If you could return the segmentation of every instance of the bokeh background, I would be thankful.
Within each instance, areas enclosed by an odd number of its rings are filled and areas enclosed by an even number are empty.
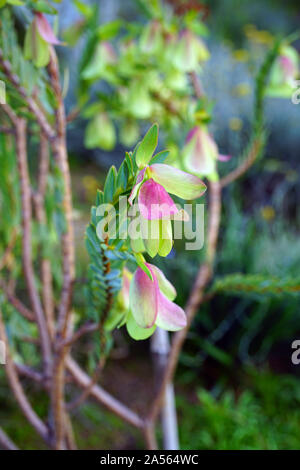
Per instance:
[[[229,295],[220,292],[210,302],[203,305],[193,325],[180,360],[176,381],[180,441],[182,449],[300,449],[300,366],[291,364],[292,342],[300,336],[300,321],[299,300],[297,296],[261,296],[257,294]],[[220,241],[216,269],[219,276],[236,272],[288,278],[299,277],[300,255],[299,221],[300,107],[287,99],[271,98],[267,100],[266,113],[269,137],[265,154],[243,179],[225,191]],[[234,156],[223,171],[227,172],[236,166],[235,156],[240,154],[247,142],[252,110],[253,76],[250,62],[270,40],[271,35],[287,35],[300,28],[300,6],[298,0],[254,0],[250,2],[234,0],[200,2],[208,8],[205,22],[210,32],[206,42],[212,55],[203,70],[202,81],[205,92],[215,102],[212,129],[220,150]],[[108,168],[112,163],[118,167],[123,158],[125,149],[119,142],[113,151],[88,150],[83,146],[86,121],[81,118],[70,124],[68,140],[74,197],[78,277],[84,276],[88,259],[84,245],[84,232],[97,188],[101,188]],[[116,331],[114,348],[101,382],[114,394],[141,412],[146,408],[154,386],[148,341],[135,343],[122,331]],[[142,448],[143,444],[135,431],[89,401],[77,413],[75,428],[80,448],[127,449]],[[186,252],[179,244],[162,265],[177,289],[179,303],[184,305],[202,253]],[[27,448],[40,447],[11,398],[5,383],[0,381],[0,416],[11,436]],[[104,23],[119,18],[143,24],[146,20],[141,3],[131,0],[100,0],[99,22]],[[85,41],[84,35],[73,50],[66,48],[60,52],[64,66],[70,70],[70,80],[66,103],[68,111],[75,105],[76,72]],[[68,1],[63,1],[58,7],[61,13],[60,31],[68,28],[78,17],[78,10]],[[46,406],[36,391],[36,405],[42,409]],[[82,354],[88,353],[91,346],[88,341],[83,344]],[[80,310],[80,290],[76,302]],[[300,49],[300,41],[294,44]]]

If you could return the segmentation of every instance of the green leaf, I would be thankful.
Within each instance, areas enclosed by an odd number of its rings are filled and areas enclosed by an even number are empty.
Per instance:
[[[151,162],[150,160],[150,165],[154,164],[155,163],[164,163],[164,162],[168,156],[169,155],[169,151],[167,150],[166,150],[159,152],[159,153],[152,157]]]
[[[88,20],[93,14],[93,8],[87,5],[83,2],[79,0],[73,0],[74,5],[75,5],[79,12],[85,16]]]
[[[139,167],[145,167],[149,162],[156,148],[158,141],[158,124],[154,124],[148,131],[139,145],[136,152],[136,162]]]
[[[106,113],[95,114],[94,118],[89,122],[89,123],[86,129],[85,136],[85,145],[88,149],[98,147],[108,151],[113,149],[115,145],[116,141],[116,133],[115,128],[110,118]]]
[[[41,67],[45,67],[49,62],[50,58],[50,52],[48,43],[39,35],[35,26],[34,21],[29,27],[26,32],[24,44],[24,53],[25,59],[32,60],[37,68]]]
[[[57,14],[57,10],[50,4],[46,1],[44,0],[40,0],[34,5],[34,9],[37,11],[47,14]]]
[[[118,172],[116,184],[117,189],[120,193],[127,188],[127,184],[129,176],[129,171],[128,166],[125,160],[124,160],[121,165]]]
[[[22,6],[24,5],[24,1],[18,0],[6,0],[6,3],[16,6]]]
[[[112,166],[109,171],[106,180],[104,188],[104,202],[108,203],[112,203],[113,201],[117,176],[116,167]]]
[[[120,20],[117,20],[110,22],[100,26],[97,31],[98,38],[102,40],[108,40],[114,38],[119,32],[122,25],[122,21]]]

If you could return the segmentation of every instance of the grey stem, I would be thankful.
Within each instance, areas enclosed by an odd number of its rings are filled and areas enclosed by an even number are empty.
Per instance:
[[[175,402],[175,396],[173,383],[169,383],[167,386],[164,399],[164,403],[161,412],[161,416],[163,435],[163,442],[164,450],[178,450],[179,448],[178,427]],[[167,363],[170,345],[168,332],[158,327],[153,336],[151,342],[151,350],[154,357],[154,362],[157,375],[159,380],[164,369]]]

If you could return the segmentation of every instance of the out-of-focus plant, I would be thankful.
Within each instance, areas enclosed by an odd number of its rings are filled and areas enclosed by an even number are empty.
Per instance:
[[[197,75],[209,54],[199,35],[206,31],[196,12],[189,12],[179,18],[163,8],[159,1],[150,2],[150,21],[143,29],[118,22],[98,26],[94,9],[77,0],[76,4],[86,19],[72,32],[81,34],[86,30],[89,37],[81,65],[78,106],[71,117],[81,112],[89,119],[85,139],[86,147],[98,146],[107,150],[114,147],[116,136],[114,122],[118,122],[125,143],[130,146],[137,142],[142,122],[158,120],[167,142],[177,149],[172,157],[165,150],[154,155],[158,141],[158,126],[154,123],[132,152],[128,152],[118,170],[112,166],[107,175],[103,190],[97,193],[96,204],[91,210],[91,221],[86,231],[86,245],[91,260],[85,291],[85,316],[77,321],[72,295],[75,282],[75,256],[72,217],[72,197],[66,143],[66,120],[57,57],[53,46],[60,44],[44,14],[57,14],[51,2],[21,1],[30,19],[19,26],[24,34],[17,34],[12,0],[1,9],[0,77],[6,84],[6,103],[1,105],[1,158],[3,162],[1,193],[1,212],[5,222],[0,233],[5,248],[1,254],[1,290],[0,338],[7,346],[6,372],[11,389],[26,418],[49,446],[57,449],[76,448],[70,414],[90,395],[143,432],[148,448],[156,448],[155,424],[190,326],[202,302],[219,290],[247,290],[263,292],[265,280],[241,275],[218,281],[207,290],[213,276],[221,213],[222,189],[245,173],[261,155],[265,141],[263,101],[271,72],[281,52],[281,41],[276,39],[268,51],[257,76],[252,136],[242,161],[236,169],[223,178],[219,179],[217,161],[228,158],[221,155],[207,128],[210,119],[211,105],[203,95]],[[126,324],[128,333],[135,339],[146,339],[158,328],[176,332],[159,387],[144,418],[112,397],[96,383],[109,353],[112,340],[111,331]],[[173,246],[172,220],[184,220],[185,214],[175,203],[170,194],[185,200],[198,199],[206,189],[202,176],[209,180],[209,208],[205,255],[190,293],[185,311],[173,301],[177,293],[161,270],[145,257],[168,256]],[[87,375],[72,357],[71,350],[87,333],[96,333],[94,345],[97,363],[92,376]],[[30,404],[21,382],[22,375],[41,385],[49,399],[48,416],[39,416]],[[98,93],[95,102],[88,103],[92,84],[102,79],[110,86],[111,93]],[[136,215],[130,212],[137,204],[140,230],[136,238],[128,235],[126,228]],[[297,290],[299,286],[289,282],[269,280],[269,289]],[[72,400],[66,384],[66,374],[82,391]],[[183,151],[178,153],[176,133],[188,133]],[[127,30],[116,47],[110,42],[122,29]],[[0,438],[5,447],[11,448],[15,445],[1,431]],[[29,342],[35,353],[27,355],[22,347],[24,342]],[[20,319],[16,329],[14,318]],[[22,294],[25,288],[28,298]]]
[[[246,376],[247,389],[242,389],[237,396],[233,389],[220,393],[216,390],[211,393],[204,390],[198,390],[197,399],[199,406],[190,403],[182,396],[178,396],[178,404],[179,412],[183,413],[186,417],[180,431],[180,436],[185,448],[190,449],[243,450],[258,450],[299,449],[299,440],[296,430],[299,424],[300,416],[298,411],[294,412],[295,404],[299,402],[298,379],[290,376],[279,376],[266,371],[257,371],[249,369]],[[291,420],[286,420],[286,415],[291,415]],[[198,425],[199,420],[202,424],[200,430]],[[245,375],[244,370],[241,376]]]

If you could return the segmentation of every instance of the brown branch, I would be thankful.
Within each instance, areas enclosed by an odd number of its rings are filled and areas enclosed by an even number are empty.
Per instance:
[[[46,136],[42,131],[40,138],[39,162],[38,181],[38,189],[33,198],[35,208],[36,218],[39,224],[42,226],[46,224],[46,217],[45,213],[44,200],[47,184],[47,179],[49,168],[49,154],[48,141]],[[45,314],[49,336],[53,340],[55,332],[54,303],[53,298],[52,281],[51,264],[49,259],[42,256],[41,263],[42,297]]]
[[[36,103],[32,97],[28,96],[26,91],[22,85],[21,85],[19,77],[13,73],[11,65],[9,61],[5,60],[2,49],[0,47],[0,67],[10,82],[18,92],[25,101],[28,106],[30,110],[35,116],[38,123],[41,128],[50,140],[54,138],[55,134],[46,117],[42,111]]]
[[[45,386],[46,384],[44,376],[39,372],[26,365],[17,363],[15,363],[15,367],[19,374],[25,377],[29,378],[35,382]]]
[[[6,362],[5,369],[10,386],[15,398],[28,422],[29,422],[43,439],[47,442],[49,437],[47,427],[35,412],[31,406],[25,394],[22,386],[19,380],[15,365],[11,357],[8,340],[7,338],[4,324],[1,309],[0,312],[0,339],[4,342],[6,349]]]
[[[234,170],[220,180],[220,184],[221,188],[225,187],[237,179],[241,176],[253,165],[257,158],[264,144],[262,137],[257,137],[253,142],[250,148],[246,157],[240,165]]]
[[[100,358],[91,378],[90,384],[83,390],[82,394],[78,396],[75,400],[68,405],[68,410],[73,410],[86,400],[90,393],[93,386],[96,384],[105,365],[106,359],[106,337],[104,327],[106,321],[112,306],[113,302],[113,294],[110,287],[109,283],[106,283],[106,301],[102,311],[100,320],[99,324],[100,346]],[[104,251],[102,251],[102,255],[104,270],[105,278],[109,273],[111,269],[111,265],[109,260],[106,256]],[[107,239],[105,239],[105,243],[108,245]]]
[[[22,221],[23,236],[22,239],[22,253],[23,269],[32,308],[34,312],[38,326],[41,339],[41,345],[43,354],[43,358],[46,375],[50,377],[51,359],[51,346],[46,323],[42,307],[36,286],[35,281],[32,259],[31,236],[31,224],[32,220],[30,187],[29,176],[27,161],[26,138],[26,121],[22,118],[18,118],[15,125],[16,131],[16,149],[21,191]]]
[[[76,106],[76,107],[73,108],[66,117],[67,122],[69,123],[73,121],[77,118],[80,113],[80,108]]]
[[[172,100],[164,97],[159,92],[155,91],[154,91],[150,94],[152,94],[153,98],[157,100],[170,114],[172,114],[182,120],[183,118],[180,112],[174,104]]]
[[[19,450],[18,448],[7,435],[0,426],[0,445],[6,450]]]
[[[216,249],[217,239],[219,230],[221,206],[221,189],[219,183],[215,182],[211,182],[209,186],[210,191],[209,210],[209,223],[207,239],[207,254],[205,263],[200,268],[186,306],[187,325],[184,329],[179,331],[174,335],[167,366],[164,372],[161,385],[152,405],[149,415],[149,422],[154,423],[159,413],[166,390],[167,384],[171,382],[175,372],[181,350],[192,322],[198,310],[204,295],[204,290],[211,278]]]
[[[113,397],[107,392],[98,385],[94,385],[91,390],[91,394],[97,401],[103,405],[108,409],[121,418],[126,422],[140,429],[143,429],[145,425],[144,420],[133,411]],[[90,384],[91,379],[79,366],[73,358],[68,357],[66,361],[66,365],[74,380],[80,387],[85,388]]]
[[[4,293],[6,297],[8,302],[10,302],[13,307],[25,318],[29,321],[34,321],[35,317],[31,310],[30,310],[12,293],[11,293],[9,288],[6,284],[1,278],[0,280],[0,286]]]
[[[15,132],[13,128],[3,127],[5,126],[0,126],[0,133],[7,134],[14,134],[14,132]]]
[[[191,80],[195,94],[195,96],[199,99],[203,97],[204,95],[204,93],[202,89],[201,83],[196,73],[197,72],[191,72],[190,75]]]
[[[70,346],[76,342],[83,336],[86,334],[94,332],[98,330],[99,330],[99,323],[87,323],[83,325],[75,332],[75,333],[68,338],[67,338],[57,347]]]
[[[65,112],[59,77],[59,69],[56,54],[53,48],[50,49],[50,61],[48,67],[48,71],[51,85],[56,97],[57,102],[56,115],[56,136],[52,143],[53,153],[63,178],[64,183],[63,210],[66,221],[66,229],[62,236],[63,279],[63,283],[61,296],[61,300],[58,311],[58,341],[64,340],[68,332],[70,316],[70,307],[72,295],[72,287],[75,275],[75,268],[74,241],[72,219],[72,206],[71,181],[66,148],[66,123]],[[54,422],[56,449],[63,449],[64,429],[63,423],[65,412],[64,399],[65,359],[68,352],[68,347],[64,347],[56,350],[54,361],[52,388],[52,404],[54,416]]]
[[[11,121],[14,125],[15,126],[16,126],[18,119],[18,117],[12,108],[7,104],[1,104],[1,106]],[[14,128],[14,132],[15,134],[15,130]]]

